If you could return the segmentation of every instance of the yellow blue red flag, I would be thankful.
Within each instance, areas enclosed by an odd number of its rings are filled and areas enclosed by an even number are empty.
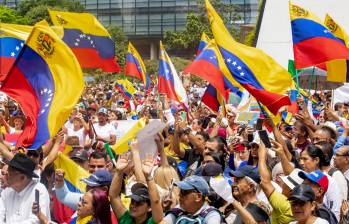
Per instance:
[[[125,75],[126,75],[138,78],[143,81],[145,89],[148,89],[150,85],[150,80],[148,75],[146,72],[146,68],[142,59],[135,47],[129,42],[128,48],[128,52],[126,56],[126,62]]]
[[[160,42],[160,55],[159,59],[158,78],[158,92],[166,94],[167,97],[185,105],[187,109],[188,107],[188,98],[182,82],[179,77],[176,70],[161,41]]]
[[[80,64],[82,68],[100,68],[106,72],[118,72],[121,70],[119,65],[116,63],[115,52],[115,45],[108,32],[103,26],[95,17],[95,16],[89,13],[77,13],[58,11],[49,10],[49,12],[52,22],[55,26],[62,26],[64,29],[63,41],[71,48]]]
[[[83,75],[79,64],[73,53],[70,49],[56,34],[50,27],[43,25],[35,25],[20,53],[4,81],[0,89],[13,99],[17,101],[21,107],[26,117],[26,122],[22,133],[17,142],[17,146],[22,146],[33,149],[37,148],[54,136],[66,121],[81,95],[84,87]]]
[[[289,6],[291,23],[293,44],[295,67],[298,69],[320,65],[328,61],[340,59],[349,59],[349,50],[342,41],[333,35],[333,33],[323,25],[321,20],[310,11],[289,2]]]
[[[289,73],[272,59],[272,58],[261,50],[238,43],[232,37],[226,28],[222,20],[208,0],[206,0],[206,6],[213,35],[221,53],[230,72],[230,76],[228,78],[238,83],[259,101],[269,109],[273,114],[277,114],[280,107],[290,104],[290,99],[285,93],[291,85],[291,77]]]
[[[206,47],[210,40],[210,38],[206,35],[207,34],[203,32],[201,38],[201,40],[200,40],[196,55],[199,55],[204,48]]]
[[[335,60],[326,63],[327,73],[327,79],[328,81],[337,82],[349,82],[349,60]],[[326,15],[324,24],[326,25],[326,26],[334,35],[336,37],[340,40],[345,44],[348,49],[349,45],[349,37],[343,28],[335,21],[328,15]]]
[[[114,85],[116,89],[118,89],[127,99],[131,99],[131,98],[136,91],[136,90],[132,84],[131,82],[126,79],[119,79],[121,80],[116,80]]]
[[[77,192],[84,193],[86,188],[86,184],[84,182],[80,181],[82,178],[86,178],[90,176],[90,174],[80,166],[77,164],[66,155],[62,154],[64,153],[59,153],[57,158],[54,162],[55,169],[60,169],[64,170],[65,174],[64,178],[68,188],[73,192]]]
[[[0,81],[4,80],[9,71],[19,54],[23,46],[25,41],[28,37],[32,29],[32,26],[29,26],[13,24],[0,23]]]

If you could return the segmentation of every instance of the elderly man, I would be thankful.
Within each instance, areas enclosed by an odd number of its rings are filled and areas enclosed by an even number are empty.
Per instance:
[[[341,171],[345,177],[348,182],[349,180],[349,146],[343,146],[338,149],[337,150],[334,155],[334,163],[335,167]]]
[[[202,177],[193,175],[186,178],[182,181],[173,183],[180,189],[180,197],[178,206],[170,210],[164,218],[164,222],[169,224],[174,223],[180,223],[186,220],[199,220],[203,223],[217,224],[222,222],[222,218],[218,210],[210,206],[205,202],[205,198],[209,192],[209,186],[206,181]]]
[[[44,185],[39,182],[32,180],[39,177],[34,173],[35,163],[27,156],[21,153],[17,153],[9,163],[7,179],[8,187],[1,192],[0,207],[0,223],[19,224],[40,223],[39,219],[32,211],[33,204],[36,200],[35,193],[36,189],[39,193],[39,206],[41,213],[45,216],[47,220],[50,220],[50,209],[49,207],[50,201],[48,192]]]

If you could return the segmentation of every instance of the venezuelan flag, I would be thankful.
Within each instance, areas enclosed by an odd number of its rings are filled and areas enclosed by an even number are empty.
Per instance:
[[[115,45],[108,32],[99,22],[95,17],[95,16],[89,13],[76,13],[48,10],[52,21],[55,26],[62,26],[64,29],[63,41],[71,48],[80,64],[82,68],[100,68],[106,72],[118,72],[121,70],[119,65],[116,63],[115,54]]]
[[[160,53],[158,73],[158,92],[166,94],[167,97],[185,105],[188,109],[188,100],[186,92],[174,66],[163,45],[161,41],[160,42]]]
[[[327,79],[328,81],[337,82],[349,82],[349,60],[334,60],[336,61],[331,61],[326,63],[327,73]],[[340,40],[345,44],[348,49],[349,45],[349,37],[342,27],[337,23],[328,15],[326,15],[325,22],[324,22],[326,26],[334,35],[336,37]]]
[[[240,85],[236,83],[232,84],[226,77],[231,74],[230,73],[224,62],[224,60],[221,55],[219,50],[214,40],[210,40],[207,45],[199,55],[195,59],[184,71],[184,73],[189,73],[194,74],[207,81],[213,86],[214,86],[219,93],[226,99],[229,98],[227,94],[229,89],[233,92],[239,92],[238,86]],[[227,75],[222,75],[224,71]]]
[[[128,52],[126,58],[126,68],[125,75],[126,75],[138,78],[143,81],[145,89],[148,89],[150,85],[150,81],[149,77],[146,72],[146,68],[142,59],[138,52],[131,43],[130,41],[128,47]]]
[[[31,26],[20,25],[12,24],[0,23],[0,81],[3,81],[6,77],[9,71],[19,54],[23,46],[25,41],[28,37],[30,32],[31,32],[32,28]]]
[[[57,158],[54,162],[55,169],[61,169],[65,171],[65,182],[70,191],[84,193],[86,188],[86,184],[85,183],[80,181],[81,179],[89,177],[90,175],[88,172],[78,165],[66,155],[62,154],[64,153],[59,153]]]
[[[287,110],[289,110],[287,111],[294,114],[298,113],[299,110],[297,100],[298,92],[295,88],[291,89],[289,93],[290,97],[291,105],[289,105]]]
[[[222,20],[208,0],[206,0],[206,5],[213,35],[231,75],[224,77],[232,83],[235,81],[248,91],[259,101],[269,109],[273,114],[277,114],[278,111],[282,106],[291,104],[290,103],[289,97],[284,94],[291,85],[291,78],[289,73],[272,59],[272,58],[259,49],[253,48],[239,43],[234,40],[224,25]]]
[[[26,116],[26,123],[22,134],[18,140],[17,145],[35,149],[39,147],[56,134],[66,121],[81,95],[84,87],[84,83],[81,68],[73,53],[57,35],[48,26],[40,25],[35,25],[15,62],[0,89],[18,102]]]
[[[133,95],[136,91],[136,90],[133,86],[131,82],[126,79],[122,79],[120,80],[116,80],[114,84],[115,88],[122,92],[122,93],[127,99],[131,99]]]
[[[210,38],[206,35],[207,34],[203,32],[201,38],[201,40],[200,40],[196,55],[199,55],[201,52],[207,45],[210,41]]]
[[[217,91],[213,85],[209,84],[206,89],[205,92],[202,97],[201,101],[211,109],[216,112],[218,112],[220,106],[225,107],[225,102],[224,97],[221,96]]]
[[[314,14],[307,10],[290,2],[289,4],[292,34],[294,55],[295,65],[296,69],[304,68],[322,64],[328,61],[339,59],[349,59],[349,51],[343,43],[331,33]]]

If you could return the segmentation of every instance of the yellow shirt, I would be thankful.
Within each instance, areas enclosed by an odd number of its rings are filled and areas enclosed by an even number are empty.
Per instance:
[[[272,224],[287,224],[294,220],[293,217],[290,204],[286,197],[282,194],[276,191],[275,191],[269,196],[269,201],[273,209],[271,217],[272,217]]]
[[[171,150],[171,144],[170,144],[164,148],[164,150],[167,156],[169,156],[175,159],[177,163],[181,161],[181,160],[175,152]],[[180,151],[183,152],[190,148],[190,146],[185,144],[186,143],[180,143]]]

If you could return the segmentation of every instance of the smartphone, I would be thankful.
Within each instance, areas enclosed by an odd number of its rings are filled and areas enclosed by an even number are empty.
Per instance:
[[[39,203],[39,190],[37,189],[35,189],[35,201],[38,205]]]
[[[258,118],[256,124],[256,130],[262,130],[263,126],[264,119],[262,118]]]
[[[254,138],[253,134],[248,134],[247,138],[248,136],[248,142],[253,142]]]
[[[272,148],[272,146],[269,139],[268,134],[266,130],[261,130],[259,131],[258,132],[259,136],[262,141],[266,147],[267,148]]]

